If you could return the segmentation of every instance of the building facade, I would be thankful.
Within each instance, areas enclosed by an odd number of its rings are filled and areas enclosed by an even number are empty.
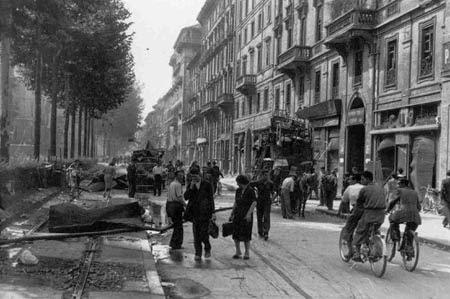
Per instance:
[[[359,171],[366,169],[374,171],[377,181],[381,183],[401,168],[410,179],[417,191],[428,185],[437,187],[448,169],[449,127],[448,95],[450,91],[450,34],[444,30],[449,24],[450,9],[445,1],[365,0],[225,0],[221,1],[206,1],[198,17],[201,27],[201,49],[187,67],[189,77],[182,123],[186,128],[186,163],[196,160],[202,165],[211,160],[218,160],[221,167],[233,173],[249,173],[260,158],[287,156],[305,149],[294,142],[303,138],[312,138],[313,162],[316,169],[323,166],[329,171],[336,170],[341,184],[343,175],[355,168]],[[310,136],[297,137],[287,130],[294,125],[311,131]]]

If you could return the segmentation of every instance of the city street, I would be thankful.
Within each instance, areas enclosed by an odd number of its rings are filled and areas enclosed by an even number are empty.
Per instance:
[[[230,237],[212,240],[212,258],[194,262],[192,231],[190,224],[184,224],[185,234],[184,249],[170,252],[167,245],[170,233],[163,237],[153,237],[153,252],[157,260],[157,266],[160,277],[170,298],[189,298],[204,296],[208,298],[446,298],[450,288],[448,282],[450,278],[450,253],[435,248],[429,245],[421,244],[420,260],[417,269],[411,273],[405,270],[398,255],[387,266],[386,274],[381,278],[374,277],[369,264],[343,263],[339,256],[338,247],[339,232],[345,220],[315,212],[317,202],[313,201],[307,206],[306,221],[297,217],[293,220],[282,219],[279,206],[272,209],[272,225],[268,242],[258,238],[256,231],[256,223],[254,221],[250,260],[233,260],[234,244]],[[226,192],[225,196],[217,199],[217,206],[232,206],[233,198],[231,192]],[[218,224],[225,222],[230,214],[226,212],[218,213]]]

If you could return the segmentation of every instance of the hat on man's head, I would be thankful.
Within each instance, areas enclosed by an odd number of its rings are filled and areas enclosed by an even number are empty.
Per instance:
[[[297,176],[297,167],[293,166],[290,168],[290,170],[288,176]]]

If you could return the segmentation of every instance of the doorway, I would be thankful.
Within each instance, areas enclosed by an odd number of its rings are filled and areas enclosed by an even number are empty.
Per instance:
[[[363,125],[348,126],[347,151],[347,172],[351,172],[352,167],[356,167],[360,173],[364,170],[364,159],[365,137],[365,126]]]

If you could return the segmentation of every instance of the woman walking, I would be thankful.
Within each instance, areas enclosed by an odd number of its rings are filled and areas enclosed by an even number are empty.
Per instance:
[[[111,198],[111,192],[114,178],[116,173],[115,168],[115,162],[113,161],[111,161],[107,167],[103,170],[104,175],[105,189],[103,196],[104,197],[108,200],[112,199]]]
[[[240,175],[235,179],[239,187],[236,192],[235,201],[231,216],[231,220],[233,223],[233,232],[232,236],[235,243],[236,251],[232,258],[237,259],[242,255],[240,246],[240,242],[244,242],[245,250],[243,259],[249,259],[250,241],[251,241],[253,218],[253,212],[257,204],[255,192],[249,185],[249,180],[245,175]]]

